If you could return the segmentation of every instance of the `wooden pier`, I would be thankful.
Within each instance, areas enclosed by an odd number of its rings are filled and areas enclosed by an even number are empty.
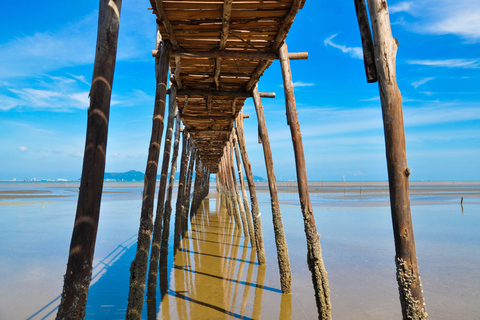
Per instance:
[[[163,297],[162,279],[165,275],[170,223],[175,220],[174,253],[188,259],[182,252],[193,251],[199,254],[203,247],[197,242],[194,249],[184,245],[182,239],[193,237],[198,225],[222,224],[228,219],[229,236],[216,240],[223,244],[213,256],[228,257],[226,250],[239,250],[240,233],[245,237],[244,248],[250,242],[252,249],[249,263],[259,263],[257,286],[265,271],[266,259],[259,208],[243,130],[243,106],[247,98],[254,97],[259,128],[259,139],[263,147],[268,176],[281,286],[285,301],[291,301],[291,270],[278,199],[273,160],[261,98],[274,98],[275,94],[259,91],[259,79],[276,58],[280,61],[284,86],[287,122],[290,128],[295,158],[298,191],[307,245],[306,263],[311,273],[318,319],[331,319],[330,290],[321,252],[320,242],[309,193],[305,158],[299,121],[297,115],[290,60],[308,58],[308,53],[289,53],[286,44],[287,35],[298,12],[303,8],[305,0],[150,0],[153,17],[157,23],[157,48],[150,48],[155,59],[156,89],[152,120],[152,131],[146,168],[136,255],[131,266],[130,289],[125,319],[140,319],[147,290],[150,316],[156,314],[157,277],[160,277],[160,289]],[[378,81],[382,103],[396,253],[397,276],[404,319],[427,319],[418,271],[410,209],[401,99],[395,77],[396,40],[392,38],[386,0],[368,0],[372,29],[370,25],[365,0],[354,0],[364,51],[368,83]],[[90,280],[103,183],[110,100],[112,89],[122,0],[100,0],[97,47],[92,84],[86,145],[79,199],[63,292],[57,319],[83,319]],[[209,191],[211,174],[215,174],[219,196],[217,203],[226,215],[209,218],[206,210],[197,216],[198,211]],[[173,220],[171,219],[173,182],[178,156],[180,175]],[[162,139],[165,146],[162,159],[157,211],[153,208]],[[221,265],[221,275],[231,277],[236,267],[234,262]],[[182,279],[174,279],[179,286],[195,286],[194,291],[202,290],[202,286]],[[229,286],[227,296],[237,295],[236,286]],[[250,195],[249,203],[243,179],[244,172]],[[185,263],[183,272],[189,272],[189,263]],[[166,117],[166,135],[163,135]]]

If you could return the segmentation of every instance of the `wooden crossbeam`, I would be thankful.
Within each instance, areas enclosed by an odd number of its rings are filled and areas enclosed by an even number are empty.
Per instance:
[[[229,32],[232,6],[233,0],[224,0],[223,8],[222,23],[222,27],[220,43],[218,49],[220,50],[224,50],[226,46]],[[222,58],[217,57],[215,61],[214,81],[217,90],[220,89],[220,77]]]
[[[252,97],[252,92],[238,91],[214,90],[189,89],[177,89],[177,95],[184,95],[189,96],[193,95],[206,96],[221,96],[237,98],[245,98]],[[275,92],[260,92],[260,96],[264,98],[275,98]]]
[[[189,58],[218,58],[233,59],[256,60],[275,60],[279,59],[278,53],[270,52],[262,52],[223,50],[197,51],[174,50],[171,55],[174,57]],[[289,52],[289,60],[303,60],[308,59],[308,52]],[[152,56],[155,57],[159,54],[158,50],[152,50]]]
[[[293,22],[296,15],[301,7],[303,6],[304,0],[294,0],[292,4],[291,9],[282,22],[279,28],[279,30],[275,39],[271,46],[271,51],[274,52],[278,52],[278,50],[285,39],[288,32]]]

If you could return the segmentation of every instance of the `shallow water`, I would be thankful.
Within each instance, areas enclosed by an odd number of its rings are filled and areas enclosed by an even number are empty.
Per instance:
[[[175,256],[170,248],[167,270],[159,275],[159,285],[156,303],[144,306],[143,318],[156,314],[159,319],[228,319],[232,318],[293,319],[311,319],[317,317],[310,276],[306,261],[306,244],[297,193],[291,192],[280,193],[281,206],[293,275],[293,292],[291,296],[281,294],[268,193],[258,193],[268,265],[261,268],[255,261],[255,254],[243,236],[233,228],[233,221],[223,212],[216,212],[216,198],[207,199],[193,221]],[[0,190],[0,319],[53,319],[59,302],[75,211],[78,186],[54,184],[46,186],[1,184]],[[312,201],[330,285],[333,317],[337,319],[397,319],[401,317],[395,273],[393,237],[387,191],[369,194],[364,188],[362,195],[347,190],[345,196],[342,191],[312,193]],[[427,307],[431,319],[477,319],[480,309],[477,301],[480,293],[480,196],[475,190],[465,197],[462,209],[458,201],[463,189],[454,187],[450,195],[441,187],[429,186],[427,191],[412,194],[412,211],[419,264]],[[87,319],[124,319],[127,302],[130,263],[134,259],[142,190],[139,185],[107,185],[102,204],[93,271],[94,276],[87,304]],[[37,197],[17,197],[31,194]],[[2,194],[16,197],[1,198]]]

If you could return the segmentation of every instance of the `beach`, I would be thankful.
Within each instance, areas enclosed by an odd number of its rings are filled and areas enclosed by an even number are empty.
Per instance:
[[[267,262],[266,268],[258,266],[255,255],[244,235],[235,230],[233,221],[218,206],[218,198],[212,183],[209,197],[204,201],[182,241],[181,248],[175,255],[169,249],[168,268],[161,276],[156,304],[149,311],[145,302],[142,318],[147,319],[149,312],[161,319],[253,318],[272,319],[311,319],[317,316],[311,277],[306,261],[306,244],[299,201],[294,182],[278,182],[281,208],[292,271],[293,294],[281,295],[268,189],[266,182],[257,183]],[[334,319],[400,319],[401,311],[395,273],[393,234],[389,207],[388,186],[386,182],[343,182],[311,182],[310,188],[315,217],[331,291],[332,315]],[[78,195],[78,182],[38,183],[0,182],[0,319],[54,319],[62,288]],[[477,301],[480,289],[480,182],[411,182],[411,207],[419,265],[427,308],[431,319],[477,319],[480,311]],[[86,319],[124,319],[127,302],[130,264],[135,254],[143,183],[105,183],[100,216],[94,263],[93,279],[88,298]]]

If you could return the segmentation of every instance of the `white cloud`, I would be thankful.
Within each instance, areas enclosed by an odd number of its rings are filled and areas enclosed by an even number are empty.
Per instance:
[[[19,151],[24,152],[28,150],[28,148],[24,146],[21,146],[17,148]]]
[[[293,82],[293,86],[294,88],[299,87],[308,87],[316,85],[313,83],[305,83],[301,81],[295,81],[297,82]]]
[[[388,10],[390,14],[392,14],[400,12],[408,12],[411,10],[413,3],[411,2],[401,2],[391,6],[390,5]]]
[[[453,68],[458,68],[475,69],[480,68],[480,59],[446,59],[442,60],[410,60],[406,62],[409,64],[421,65],[432,66],[444,67]]]
[[[390,7],[390,13],[402,12],[406,12],[412,16],[404,25],[408,28],[418,33],[439,35],[450,34],[456,35],[471,41],[475,42],[480,40],[480,6],[478,0],[421,0],[413,2],[401,2]]]
[[[425,78],[424,78],[420,80],[412,82],[411,85],[416,89],[420,86],[434,79],[433,77],[427,77]]]
[[[324,42],[325,46],[330,46],[338,49],[354,58],[363,59],[363,51],[361,47],[349,47],[342,45],[335,44],[332,40],[334,38],[338,35],[336,34],[333,35],[325,39]]]
[[[363,102],[374,101],[380,101],[380,97],[379,96],[375,96],[377,97],[374,97],[366,99],[358,100]]]
[[[79,152],[75,152],[75,153],[70,154],[70,156],[78,158],[83,158],[83,153]]]
[[[74,109],[87,109],[89,105],[88,96],[89,91],[80,90],[77,79],[62,77],[45,76],[33,78],[30,87],[23,87],[16,88],[12,87],[2,90],[0,87],[0,109],[6,111],[13,109],[21,109],[30,108],[57,111],[66,111]]]

